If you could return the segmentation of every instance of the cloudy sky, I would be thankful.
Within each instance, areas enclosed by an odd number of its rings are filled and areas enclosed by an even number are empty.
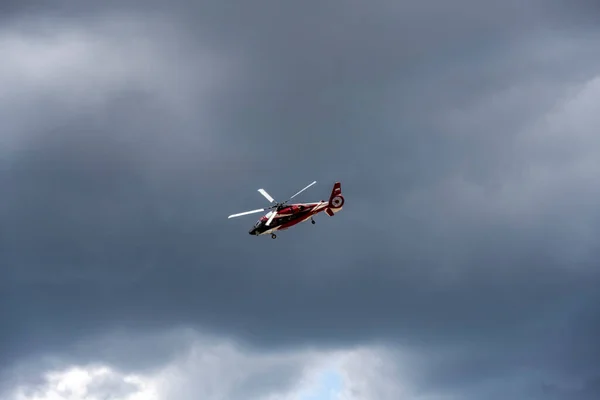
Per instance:
[[[374,0],[286,1],[186,0],[160,1],[1,0],[0,17],[0,398],[8,400],[441,400],[517,399],[588,400],[600,398],[600,245],[600,112],[600,7],[591,1]],[[327,198],[335,181],[341,181],[346,203],[343,212],[281,233],[277,240],[247,235],[257,216],[228,220],[226,215],[265,206],[258,187],[283,200],[315,179],[319,183],[298,198],[307,202]]]

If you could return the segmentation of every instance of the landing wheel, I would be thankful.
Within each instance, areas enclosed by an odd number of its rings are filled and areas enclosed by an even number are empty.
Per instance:
[[[271,236],[272,239],[276,239],[277,235],[276,237],[276,234],[272,233]]]
[[[317,223],[312,219],[311,218],[311,223],[313,224]]]

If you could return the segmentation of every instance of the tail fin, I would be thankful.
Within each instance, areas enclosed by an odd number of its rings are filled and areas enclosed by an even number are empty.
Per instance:
[[[341,189],[341,182],[336,182],[333,187],[329,200],[329,207],[325,210],[328,215],[332,216],[341,210],[343,206],[345,201]]]
[[[340,182],[336,182],[333,187],[330,197],[330,203],[336,195],[341,195],[342,193],[341,188],[341,184]]]

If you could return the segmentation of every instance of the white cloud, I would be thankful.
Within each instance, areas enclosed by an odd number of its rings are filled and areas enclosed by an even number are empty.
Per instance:
[[[403,381],[410,376],[407,369],[398,369],[396,354],[379,347],[366,347],[332,351],[300,350],[277,353],[264,353],[243,348],[228,340],[209,338],[194,334],[195,338],[185,352],[181,352],[163,365],[142,371],[128,372],[102,362],[54,368],[44,373],[41,384],[33,384],[37,379],[29,376],[6,400],[188,400],[201,398],[207,400],[400,400],[411,394],[411,388]],[[191,334],[187,331],[177,335],[169,335],[170,341],[180,337],[186,342]],[[104,345],[110,343],[121,348],[114,340],[98,342]]]
[[[40,388],[19,387],[11,397],[15,400],[118,400],[159,400],[154,382],[150,379],[134,375],[123,374],[105,366],[74,366],[65,370],[48,372],[45,376],[45,385]]]
[[[386,355],[386,349],[357,349],[343,355],[339,366],[343,380],[343,389],[331,400],[399,400],[411,398],[411,390],[402,379],[403,375],[398,367],[397,361]]]

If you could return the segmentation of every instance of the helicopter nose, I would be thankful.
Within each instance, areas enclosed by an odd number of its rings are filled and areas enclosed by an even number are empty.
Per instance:
[[[255,233],[255,228],[252,228],[249,232],[250,235],[255,235],[256,231]]]

